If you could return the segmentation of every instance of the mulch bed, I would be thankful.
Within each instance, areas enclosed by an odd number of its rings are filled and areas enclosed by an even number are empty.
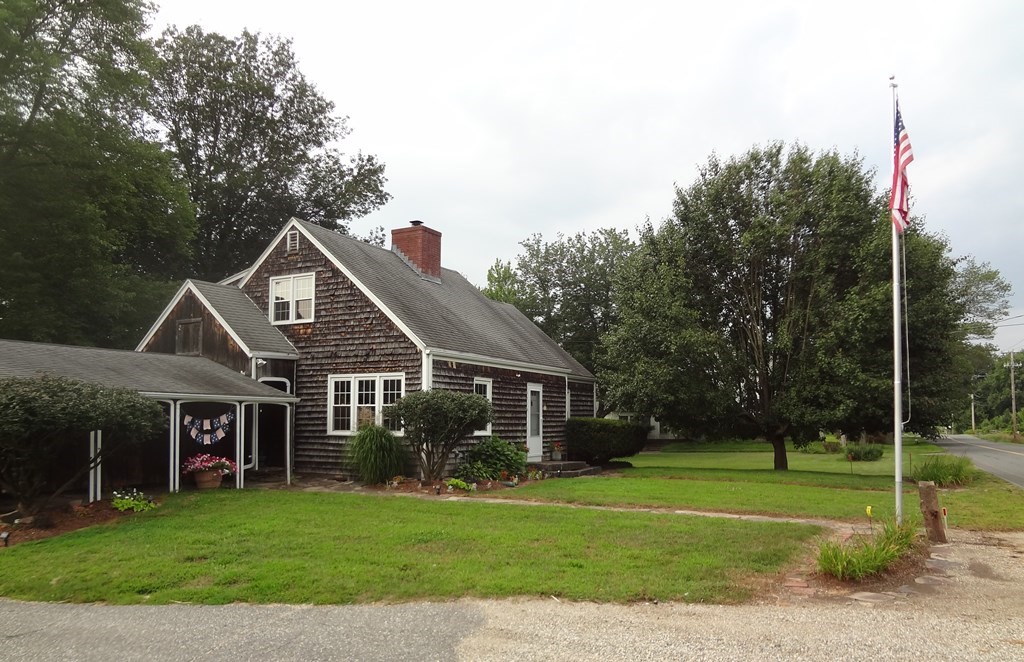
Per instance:
[[[13,546],[21,543],[48,538],[79,529],[111,521],[133,515],[132,511],[121,512],[112,507],[109,501],[102,501],[91,504],[50,509],[37,516],[38,524],[34,523],[30,525],[0,523],[0,531],[10,531],[8,546]],[[0,545],[0,551],[4,546]]]

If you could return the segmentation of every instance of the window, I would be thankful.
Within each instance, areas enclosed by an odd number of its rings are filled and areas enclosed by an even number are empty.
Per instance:
[[[483,397],[493,404],[492,395],[492,380],[485,378],[474,378],[474,393]],[[491,435],[491,423],[488,423],[486,427],[473,433],[476,435]]]
[[[356,432],[359,426],[367,424],[379,424],[398,434],[402,433],[399,421],[389,415],[389,408],[404,395],[404,373],[393,374],[333,375],[328,377],[328,434],[347,435]]]
[[[272,278],[270,282],[271,306],[271,318],[274,324],[280,324],[304,322],[312,321],[314,309],[314,274],[304,274],[300,275]]]
[[[287,254],[293,254],[298,252],[299,235],[299,231],[289,231],[287,234]]]
[[[178,320],[176,326],[176,344],[175,353],[181,355],[200,355],[202,351],[202,319],[186,319],[184,320]]]

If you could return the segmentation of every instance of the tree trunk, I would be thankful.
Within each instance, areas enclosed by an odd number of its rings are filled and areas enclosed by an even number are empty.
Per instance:
[[[774,451],[774,469],[778,471],[784,471],[788,470],[788,459],[785,442],[785,434],[777,433],[772,435],[771,441]]]

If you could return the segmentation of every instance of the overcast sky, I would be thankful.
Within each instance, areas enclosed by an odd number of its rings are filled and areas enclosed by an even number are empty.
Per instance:
[[[1024,231],[1024,37],[1024,4],[1020,0],[960,2],[867,1],[852,3],[782,1],[720,2],[476,1],[162,0],[154,29],[195,24],[233,37],[245,29],[292,38],[301,71],[348,117],[352,135],[341,145],[345,151],[376,154],[385,164],[391,203],[351,227],[358,235],[379,224],[389,231],[417,218],[443,233],[442,262],[481,286],[494,259],[513,259],[527,235],[540,232],[547,238],[605,227],[633,229],[647,218],[658,223],[670,213],[675,184],[687,187],[712,151],[727,157],[776,139],[860,156],[875,171],[879,189],[889,186],[892,128],[889,76],[895,74],[916,159],[909,171],[915,214],[925,215],[928,228],[946,234],[955,252],[992,263],[1014,287],[1014,314],[1024,313],[1024,262],[1018,258]],[[1024,346],[1024,326],[1002,328],[996,340],[1005,349]]]

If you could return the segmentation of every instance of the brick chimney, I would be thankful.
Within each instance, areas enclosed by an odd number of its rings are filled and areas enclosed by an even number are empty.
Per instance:
[[[435,279],[441,279],[441,233],[424,225],[421,220],[410,221],[410,227],[401,228],[392,230],[392,250],[401,256],[424,276]]]

